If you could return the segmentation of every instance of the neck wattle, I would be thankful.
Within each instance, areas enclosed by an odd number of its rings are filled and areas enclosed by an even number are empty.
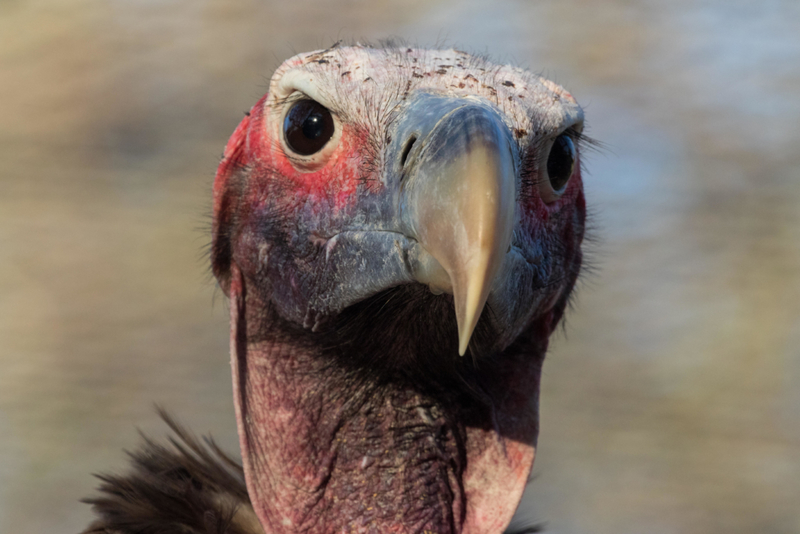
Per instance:
[[[530,336],[529,343],[515,342],[499,368],[492,371],[488,393],[492,404],[461,402],[443,392],[416,387],[403,382],[351,380],[307,346],[264,334],[263,302],[246,293],[244,279],[235,276],[231,286],[231,344],[235,402],[244,467],[250,498],[266,533],[381,532],[499,534],[510,521],[529,477],[538,431],[538,401],[539,377],[547,336]]]

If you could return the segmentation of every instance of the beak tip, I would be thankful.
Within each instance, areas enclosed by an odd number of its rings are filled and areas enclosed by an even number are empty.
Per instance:
[[[458,329],[459,345],[459,356],[463,356],[466,351],[486,300],[484,295],[480,295],[483,291],[483,287],[478,287],[478,295],[470,295],[468,290],[467,295],[461,296],[459,291],[454,295],[457,303],[456,308],[456,313]]]
[[[467,348],[469,340],[469,336],[461,335],[459,337],[459,356],[464,356]]]

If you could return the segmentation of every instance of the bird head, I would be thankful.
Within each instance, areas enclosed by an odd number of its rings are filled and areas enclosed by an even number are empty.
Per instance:
[[[300,54],[277,68],[266,94],[239,124],[227,145],[214,182],[212,269],[231,302],[231,346],[235,403],[248,492],[266,532],[383,532],[498,533],[509,523],[530,473],[538,432],[539,376],[549,337],[563,313],[580,268],[585,212],[578,147],[583,127],[583,111],[564,88],[521,69],[498,65],[460,51],[352,46]]]

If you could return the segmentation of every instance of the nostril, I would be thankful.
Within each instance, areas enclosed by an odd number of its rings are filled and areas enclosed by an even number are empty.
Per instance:
[[[405,167],[406,161],[411,150],[413,146],[417,139],[416,135],[412,135],[408,140],[402,152],[401,157],[400,163],[401,167]]]

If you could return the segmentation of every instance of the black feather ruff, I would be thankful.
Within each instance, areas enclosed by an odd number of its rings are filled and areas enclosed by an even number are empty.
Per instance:
[[[131,469],[125,476],[97,475],[102,482],[99,488],[100,495],[82,501],[92,505],[98,519],[85,530],[85,534],[264,534],[250,503],[241,465],[223,452],[208,438],[203,444],[165,412],[159,409],[160,415],[175,434],[169,441],[169,446],[160,445],[145,437],[143,445],[136,452],[130,453]]]

